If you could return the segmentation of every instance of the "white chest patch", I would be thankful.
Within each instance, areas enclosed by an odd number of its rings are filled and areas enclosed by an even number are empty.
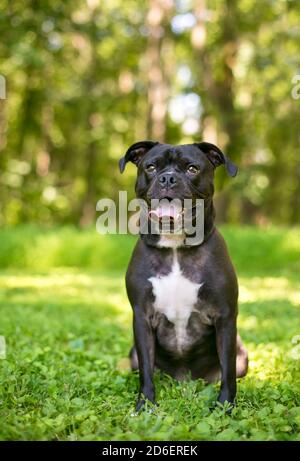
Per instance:
[[[153,292],[155,299],[154,304],[154,308],[156,311],[165,315],[169,321],[173,323],[175,328],[176,340],[177,348],[179,352],[183,349],[188,340],[186,331],[189,319],[197,299],[198,290],[203,284],[197,284],[192,282],[182,274],[177,257],[177,253],[174,249],[174,260],[171,272],[167,276],[157,277],[152,277],[148,280],[152,283],[153,288]]]

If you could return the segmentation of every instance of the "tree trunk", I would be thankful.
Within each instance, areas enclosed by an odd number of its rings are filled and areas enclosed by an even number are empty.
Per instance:
[[[210,58],[210,53],[206,43],[206,24],[208,13],[205,0],[196,0],[195,13],[197,18],[197,22],[192,32],[191,40],[200,66],[204,70],[201,72],[202,80],[199,86],[203,89],[202,98],[206,100],[204,106],[208,109],[204,116],[204,120],[210,120],[215,119],[217,122],[217,135],[212,136],[215,139],[205,138],[206,141],[217,142],[220,146],[232,160],[238,159],[240,154],[240,144],[241,122],[234,105],[234,77],[233,70],[238,47],[238,37],[236,28],[237,0],[226,0],[224,3],[223,11],[221,16],[222,20],[220,24],[221,31],[220,48],[220,61],[218,64],[220,72],[216,73]],[[228,216],[228,212],[231,196],[228,190],[222,200],[218,199],[217,213],[219,220],[226,220]],[[220,188],[224,185],[226,177],[224,173],[218,176]],[[206,136],[206,123],[201,133]]]
[[[163,57],[166,34],[166,21],[173,6],[173,0],[150,0],[146,22],[149,34],[147,50],[148,97],[147,135],[149,139],[153,139],[159,141],[165,141],[167,105],[169,90],[166,68]]]

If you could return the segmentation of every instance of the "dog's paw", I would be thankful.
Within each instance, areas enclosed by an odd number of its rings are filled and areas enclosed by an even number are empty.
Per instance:
[[[136,409],[135,409],[137,413],[141,411],[143,409],[144,409],[146,402],[147,401],[143,399],[139,399],[137,402],[136,407]]]
[[[210,411],[213,411],[217,409],[223,410],[227,415],[231,415],[232,411],[235,407],[235,404],[234,399],[232,399],[227,396],[223,393],[220,393],[217,400],[210,407]]]
[[[156,402],[146,398],[139,398],[136,405],[136,414],[144,410],[151,414],[152,413],[154,413],[157,407],[158,406]]]

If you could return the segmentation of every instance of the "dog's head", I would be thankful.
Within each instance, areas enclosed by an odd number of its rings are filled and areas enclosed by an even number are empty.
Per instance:
[[[128,161],[133,162],[137,167],[137,179],[135,188],[137,197],[143,199],[149,204],[152,199],[178,199],[180,200],[201,198],[205,200],[212,197],[214,190],[213,179],[214,181],[214,171],[217,166],[224,165],[229,175],[234,177],[237,173],[237,168],[224,154],[218,147],[213,144],[205,142],[183,145],[174,146],[152,141],[142,141],[134,144],[128,149],[125,156],[119,161],[120,171],[123,172]]]
[[[197,214],[197,199],[204,199],[204,205],[210,206],[214,190],[214,172],[216,167],[224,165],[229,175],[234,177],[237,173],[237,168],[223,153],[218,147],[213,144],[204,142],[191,144],[174,146],[152,141],[142,141],[132,145],[120,160],[119,165],[122,173],[128,161],[133,162],[138,168],[135,188],[137,197],[146,203],[146,216],[161,226],[166,220],[172,232],[176,226],[181,226],[183,214],[185,215],[185,223],[187,223],[189,214],[193,224]],[[185,199],[189,199],[189,208],[192,213],[190,216],[186,204]]]

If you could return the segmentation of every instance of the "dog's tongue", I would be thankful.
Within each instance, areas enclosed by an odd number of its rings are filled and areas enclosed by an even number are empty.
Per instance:
[[[153,217],[157,219],[167,218],[177,220],[179,217],[182,211],[180,207],[176,206],[176,204],[172,204],[167,203],[159,205],[156,209],[149,211],[150,217]]]

